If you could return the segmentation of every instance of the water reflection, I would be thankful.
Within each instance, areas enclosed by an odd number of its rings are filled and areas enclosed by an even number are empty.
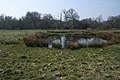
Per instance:
[[[107,40],[104,40],[100,38],[95,37],[97,38],[91,38],[87,39],[81,38],[78,40],[78,43],[85,46],[94,45],[92,44],[101,45],[107,43]]]
[[[61,44],[62,48],[65,48],[66,37],[65,36],[61,36]]]
[[[48,48],[52,48],[54,44],[58,44],[62,47],[60,48],[65,48],[66,46],[65,45],[69,43],[76,42],[81,45],[85,46],[94,45],[94,44],[98,45],[102,45],[107,43],[107,40],[104,40],[100,38],[96,37],[90,37],[92,38],[88,37],[89,38],[85,37],[87,38],[78,37],[74,37],[62,35],[63,36],[55,36],[51,37],[48,45]]]

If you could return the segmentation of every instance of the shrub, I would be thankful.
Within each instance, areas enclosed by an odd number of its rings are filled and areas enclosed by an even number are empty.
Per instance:
[[[79,43],[75,42],[70,42],[72,43],[67,43],[66,46],[66,48],[74,50],[75,49],[81,48],[80,47]]]
[[[35,37],[30,38],[32,37],[24,37],[23,39],[26,46],[33,47],[46,47],[47,46],[47,42],[43,40],[37,38]]]
[[[32,47],[36,47],[37,45],[36,46],[37,42],[36,37],[32,35],[29,36],[25,37],[24,36],[23,40],[26,46]]]
[[[111,40],[112,33],[104,32],[97,32],[99,33],[94,33],[97,37],[107,40]]]
[[[62,47],[60,43],[55,44],[54,42],[53,47],[55,48],[59,48],[60,49]]]
[[[35,37],[40,38],[45,38],[49,37],[49,34],[42,32],[37,32],[35,35]]]
[[[47,40],[46,35],[45,35],[41,33],[42,34],[38,33],[40,34],[36,33],[36,35],[30,35],[26,37],[23,38],[23,40],[26,46],[33,47],[47,47],[48,45],[48,44]]]
[[[101,47],[105,45],[105,43],[99,44],[95,43],[93,43],[88,46],[90,47]]]
[[[36,40],[36,43],[37,47],[47,47],[48,45],[47,39],[44,39],[40,38]]]
[[[120,43],[120,34],[112,34],[111,38],[111,42],[117,44],[115,43]]]
[[[120,34],[114,33],[110,32],[112,33],[108,32],[97,32],[92,34],[94,34],[94,35],[98,37],[106,40],[111,44],[120,43]]]

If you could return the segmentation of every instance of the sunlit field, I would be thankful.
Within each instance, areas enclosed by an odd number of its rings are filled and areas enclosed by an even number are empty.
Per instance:
[[[67,49],[59,49],[55,48],[49,49],[50,48],[30,47],[26,47],[26,46],[23,41],[23,37],[29,35],[34,34],[37,32],[41,31],[42,30],[0,30],[0,80],[119,80],[120,78],[120,44],[107,45],[102,47],[90,47],[77,49],[73,50]],[[76,29],[76,33],[80,33],[82,31],[77,31]],[[100,31],[103,32],[113,32],[111,31]],[[116,32],[120,32],[119,30]],[[42,31],[44,32],[46,32],[47,31]]]

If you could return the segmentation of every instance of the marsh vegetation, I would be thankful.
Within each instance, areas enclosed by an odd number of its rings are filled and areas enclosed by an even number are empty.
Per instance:
[[[35,35],[30,35],[23,38],[23,40],[26,46],[31,47],[44,47],[53,48],[51,47],[56,48],[67,48],[74,49],[78,48],[79,49],[83,47],[101,47],[107,45],[120,43],[120,33],[118,32],[102,32],[82,31],[78,32],[72,31],[61,31],[63,32],[57,31],[59,32],[55,31],[56,32],[52,31],[49,31],[45,32],[40,32],[33,34]]]

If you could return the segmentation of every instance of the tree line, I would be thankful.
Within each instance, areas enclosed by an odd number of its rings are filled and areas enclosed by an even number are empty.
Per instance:
[[[107,20],[103,20],[101,14],[99,17],[93,18],[88,18],[80,20],[79,17],[80,19],[80,17],[77,12],[73,9],[68,9],[70,10],[62,10],[62,12],[59,16],[59,18],[52,17],[54,16],[50,14],[42,14],[38,12],[27,12],[25,16],[22,16],[22,17],[18,19],[11,16],[1,15],[0,16],[0,29],[16,30],[33,29],[42,29],[46,30],[50,29],[54,30],[52,29],[120,29],[120,15],[114,16],[109,16]]]

